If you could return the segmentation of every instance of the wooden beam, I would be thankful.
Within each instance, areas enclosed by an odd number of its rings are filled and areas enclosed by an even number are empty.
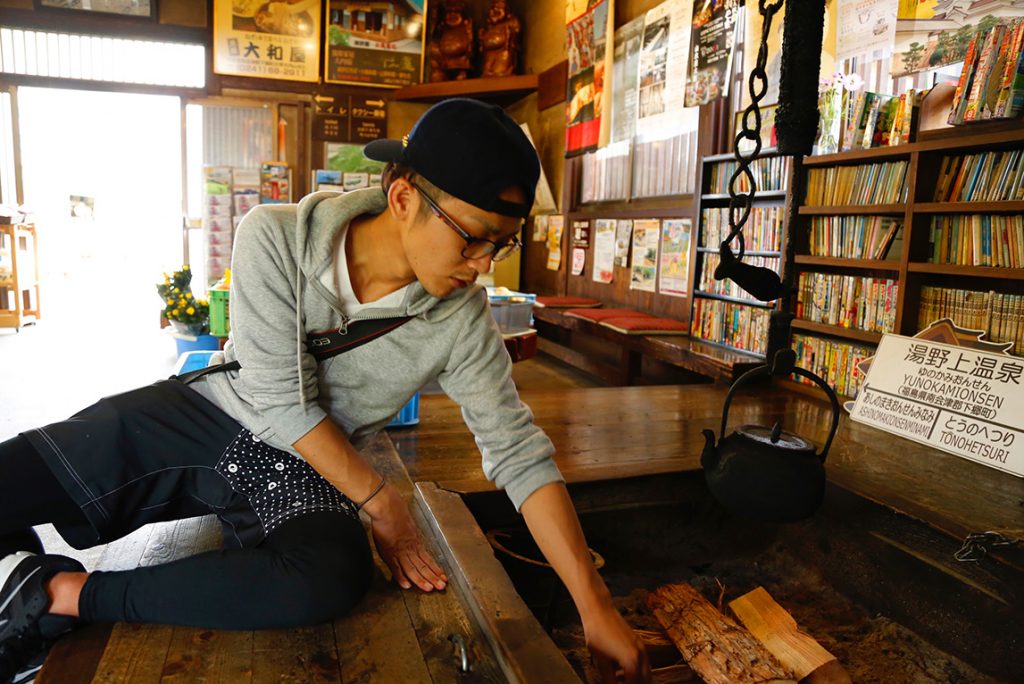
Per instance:
[[[794,618],[776,602],[763,587],[759,587],[730,602],[729,607],[745,627],[788,669],[792,670],[799,679],[812,678],[807,680],[820,683],[849,684],[851,680],[843,668],[839,667],[835,657],[810,636],[800,631]]]
[[[771,682],[797,682],[794,678],[760,642],[734,621],[721,613],[691,585],[683,583],[662,586],[648,596],[648,604],[692,669],[708,684],[765,684]]]

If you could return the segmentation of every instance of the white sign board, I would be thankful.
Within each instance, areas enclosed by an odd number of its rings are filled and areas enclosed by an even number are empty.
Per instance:
[[[896,335],[884,335],[870,366],[864,387],[858,395],[851,415],[851,419],[1024,478],[1024,359],[1016,357]]]

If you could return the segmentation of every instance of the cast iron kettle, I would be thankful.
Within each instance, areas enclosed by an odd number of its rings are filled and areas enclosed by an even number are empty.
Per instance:
[[[793,522],[807,518],[817,510],[823,499],[825,484],[824,461],[837,430],[840,416],[839,402],[833,389],[818,376],[804,369],[792,366],[794,352],[783,349],[776,358],[775,370],[766,365],[746,371],[731,387],[725,399],[719,442],[716,447],[714,431],[708,429],[702,430],[706,442],[701,458],[708,486],[716,499],[734,514],[769,522]],[[729,407],[734,394],[740,386],[758,377],[773,374],[781,375],[789,372],[810,379],[825,391],[830,400],[833,414],[830,433],[821,452],[816,454],[814,445],[800,436],[784,431],[778,421],[772,428],[745,424],[725,438]],[[791,368],[782,371],[779,361]],[[793,357],[780,358],[786,351]]]

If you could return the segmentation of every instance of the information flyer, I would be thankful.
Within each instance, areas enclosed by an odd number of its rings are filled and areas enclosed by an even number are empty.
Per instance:
[[[633,230],[632,259],[630,289],[652,292],[656,292],[656,280],[658,249],[660,234],[660,221],[656,219],[634,220]]]
[[[684,296],[688,290],[690,246],[690,240],[692,224],[691,219],[666,220],[662,222],[662,230],[660,251],[659,292],[663,294],[677,296]]]
[[[896,335],[884,335],[869,369],[864,387],[859,392],[851,414],[851,419],[1024,478],[1024,360],[1008,355]]]
[[[592,278],[596,282],[609,283],[613,282],[616,241],[616,219],[597,219],[595,223],[594,240],[594,262]]]

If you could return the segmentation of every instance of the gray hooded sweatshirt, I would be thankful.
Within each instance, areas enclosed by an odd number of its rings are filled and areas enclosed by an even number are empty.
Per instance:
[[[240,224],[235,238],[231,290],[231,338],[222,355],[216,355],[212,362],[239,360],[241,370],[213,374],[191,386],[270,445],[299,456],[291,446],[329,414],[358,449],[391,420],[421,387],[433,379],[457,402],[481,452],[484,475],[507,493],[517,510],[538,487],[563,479],[551,458],[554,448],[547,436],[534,424],[532,412],[521,402],[511,378],[511,362],[490,311],[483,287],[475,286],[456,291],[441,300],[429,294],[417,281],[409,286],[400,308],[362,309],[353,319],[414,316],[409,322],[367,344],[319,363],[306,351],[306,334],[343,327],[349,321],[336,294],[321,283],[321,276],[332,268],[336,234],[357,216],[385,211],[387,199],[378,188],[344,194],[318,193],[303,198],[298,205],[264,205],[254,208]]]

